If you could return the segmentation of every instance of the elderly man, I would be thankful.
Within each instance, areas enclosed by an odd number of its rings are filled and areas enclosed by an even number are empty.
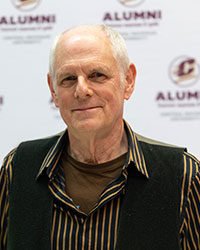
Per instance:
[[[134,64],[129,62],[124,41],[118,33],[103,25],[77,27],[64,32],[57,38],[52,48],[50,58],[50,71],[48,75],[48,82],[54,103],[59,108],[62,118],[67,126],[67,130],[58,135],[43,139],[21,143],[18,147],[8,154],[4,161],[0,177],[0,223],[1,227],[0,236],[0,249],[19,250],[65,250],[159,250],[200,249],[200,241],[199,237],[200,227],[200,196],[199,161],[189,154],[183,149],[156,142],[137,135],[132,131],[130,126],[123,119],[123,111],[124,101],[129,99],[134,89],[136,72]]]

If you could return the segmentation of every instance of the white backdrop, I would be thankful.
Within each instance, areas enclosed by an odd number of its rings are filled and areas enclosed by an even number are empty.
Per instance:
[[[105,23],[115,28],[123,35],[126,40],[130,58],[135,64],[138,72],[135,91],[132,98],[125,105],[125,118],[132,126],[136,132],[155,139],[180,146],[187,146],[190,153],[200,158],[199,134],[200,122],[200,87],[199,72],[200,52],[199,48],[200,40],[200,17],[199,13],[200,5],[200,0],[177,0],[171,1],[149,0],[104,0],[100,1],[84,0],[65,1],[45,0],[8,0],[0,2],[0,73],[1,78],[0,87],[0,161],[14,147],[18,145],[20,141],[48,136],[63,130],[65,126],[51,101],[46,79],[46,75],[48,71],[48,56],[51,43],[55,35],[64,29],[83,24]]]

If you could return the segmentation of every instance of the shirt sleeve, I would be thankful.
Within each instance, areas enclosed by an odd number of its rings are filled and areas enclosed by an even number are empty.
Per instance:
[[[182,179],[182,187],[181,204],[180,208],[181,220],[181,225],[180,230],[182,250],[186,250],[195,249],[200,250],[200,162],[194,157],[188,153],[184,153],[183,158],[183,165],[184,169]]]
[[[12,178],[12,161],[14,154],[15,149],[12,152],[8,154],[8,155],[4,160],[3,164],[0,170],[0,249],[2,250],[6,250],[6,246],[8,227],[8,213],[9,205],[8,194],[9,188]]]

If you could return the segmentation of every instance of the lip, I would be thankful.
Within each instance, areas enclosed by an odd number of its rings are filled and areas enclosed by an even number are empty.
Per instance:
[[[99,106],[94,106],[92,107],[85,107],[74,109],[73,108],[72,112],[79,112],[92,111],[103,107]]]

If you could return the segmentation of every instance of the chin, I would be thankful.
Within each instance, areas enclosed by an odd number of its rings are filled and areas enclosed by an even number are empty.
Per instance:
[[[99,121],[90,119],[88,120],[78,121],[73,124],[72,125],[73,130],[76,130],[80,132],[94,132],[99,130],[100,128],[101,130],[101,125]]]

